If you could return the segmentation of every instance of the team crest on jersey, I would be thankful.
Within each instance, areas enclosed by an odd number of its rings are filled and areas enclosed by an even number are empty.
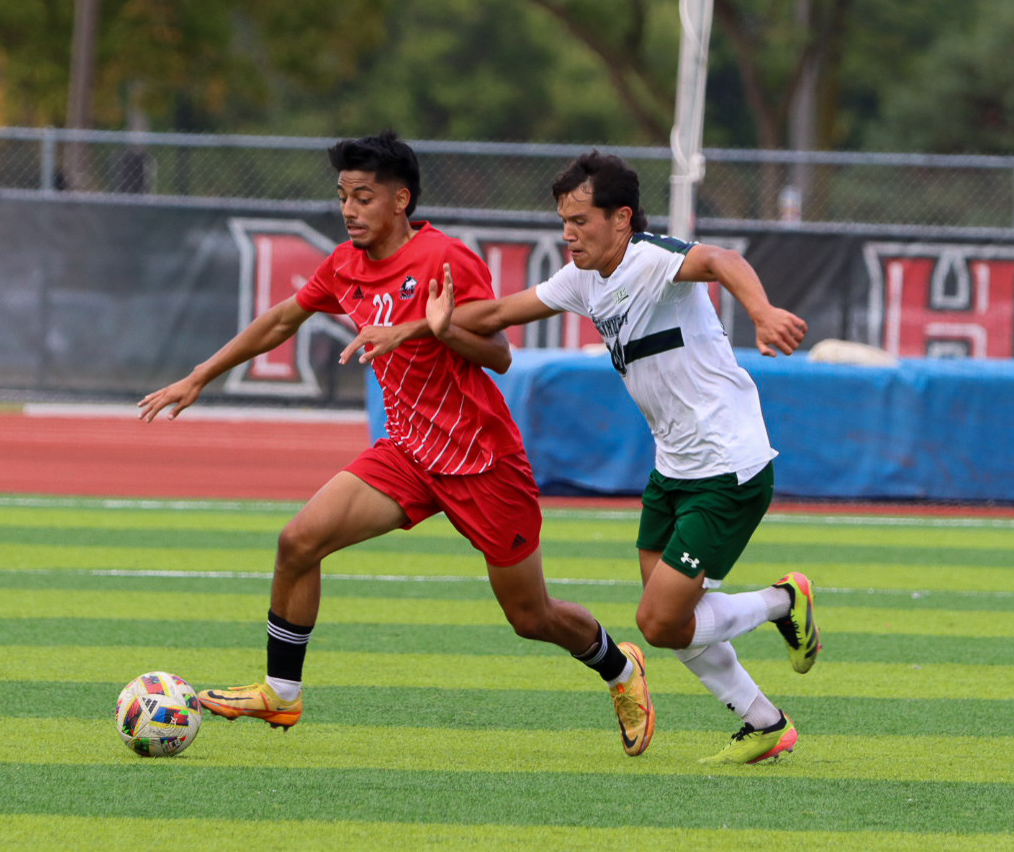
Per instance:
[[[414,295],[418,282],[411,276],[406,276],[399,289],[399,299],[404,300],[411,299]]]
[[[602,338],[610,354],[613,366],[621,376],[626,376],[626,361],[623,344],[619,341],[619,334],[622,327],[627,323],[629,310],[618,316],[602,318],[591,317],[592,321]],[[613,337],[612,343],[608,340]]]

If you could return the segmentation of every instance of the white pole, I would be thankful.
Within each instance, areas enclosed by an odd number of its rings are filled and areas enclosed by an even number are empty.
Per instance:
[[[702,144],[708,50],[713,10],[712,0],[679,0],[681,28],[675,111],[675,122],[670,139],[673,157],[670,189],[669,234],[689,241],[694,235],[695,185],[703,179],[705,166],[702,151]]]

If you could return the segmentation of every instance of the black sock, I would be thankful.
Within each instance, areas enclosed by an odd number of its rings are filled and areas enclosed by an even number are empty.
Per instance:
[[[308,643],[313,627],[294,625],[269,610],[267,622],[267,673],[269,677],[298,682],[302,682],[302,669]]]
[[[612,638],[599,623],[599,638],[589,649],[582,653],[572,655],[578,660],[598,672],[604,681],[609,681],[619,677],[628,662],[628,658],[618,647]]]

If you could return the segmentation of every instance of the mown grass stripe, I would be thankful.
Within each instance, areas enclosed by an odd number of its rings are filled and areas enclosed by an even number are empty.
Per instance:
[[[146,848],[173,848],[174,841],[152,846],[154,838],[200,837],[202,846],[221,852],[248,852],[252,848],[276,848],[279,837],[297,837],[304,849],[440,849],[446,852],[481,850],[485,852],[545,852],[549,848],[565,852],[599,852],[616,846],[616,829],[565,825],[465,825],[446,823],[403,823],[383,821],[260,819],[207,820],[142,817],[82,817],[26,814],[4,816],[4,834],[12,848],[108,850],[110,837],[147,838]],[[648,828],[630,825],[623,827],[624,845],[645,852],[689,848],[699,852],[722,852],[778,849],[783,847],[862,852],[974,852],[986,848],[998,849],[996,834],[973,834],[872,831],[769,831],[725,829],[688,829],[675,825],[664,828]]]
[[[28,529],[34,528],[70,530],[111,531],[134,530],[161,531],[172,530],[184,532],[211,529],[232,532],[277,532],[291,518],[291,514],[278,512],[182,512],[178,510],[148,511],[111,511],[107,509],[47,509],[13,507],[4,509],[0,522],[0,530],[17,528]]]
[[[86,531],[97,536],[120,537],[140,532],[147,535],[175,531],[189,535],[209,532],[275,535],[291,516],[290,512],[182,512],[177,509],[161,511],[129,511],[49,509],[9,507],[0,518],[0,536],[13,541],[37,528],[47,535]],[[905,526],[895,523],[888,526],[871,525],[872,519],[859,519],[862,523],[845,524],[830,517],[824,524],[811,521],[806,524],[765,521],[753,536],[750,547],[777,545],[861,548],[877,547],[926,549],[1009,550],[1014,546],[1014,521],[1007,521],[1003,527],[989,527],[983,523],[943,526],[929,524],[916,518]],[[631,546],[636,535],[637,513],[611,518],[590,532],[587,519],[574,518],[572,513],[547,515],[544,528],[547,541],[614,543]],[[415,527],[408,536],[414,541],[423,538],[445,539],[449,542],[460,542],[460,537],[445,518],[437,516]]]
[[[843,525],[835,522],[815,523],[810,519],[806,525],[781,523],[766,520],[753,534],[750,545],[789,544],[795,547],[813,546],[824,547],[830,546],[847,548],[873,546],[895,548],[915,548],[916,552],[931,548],[982,550],[1009,550],[1014,544],[1014,520],[1007,521],[1003,528],[989,528],[978,524],[972,527],[932,526],[919,519],[908,525],[877,526],[865,518],[861,524]]]
[[[821,606],[818,612],[821,629],[829,633],[858,633],[997,638],[1014,638],[1014,621],[1007,612],[955,612],[948,610],[869,609],[856,607],[840,608],[833,606]],[[505,617],[490,593],[484,600],[425,600],[385,597],[365,598],[327,594],[317,624],[502,625]],[[136,619],[141,615],[136,594],[125,591],[80,591],[69,597],[61,590],[8,589],[0,599],[0,619],[41,618],[65,618],[90,613],[101,619]],[[191,594],[173,617],[181,621],[249,621],[265,616],[267,603],[263,594],[205,595]],[[635,606],[631,603],[614,604],[599,602],[594,609],[599,621],[634,626]]]
[[[829,777],[815,785],[811,777],[780,776],[781,766],[742,767],[706,775],[660,775],[631,770],[618,785],[615,772],[585,773],[379,769],[360,766],[356,771],[279,767],[267,772],[244,767],[201,766],[186,753],[176,760],[147,761],[125,754],[131,760],[108,765],[66,765],[0,764],[6,778],[18,778],[18,784],[7,784],[4,811],[15,814],[49,812],[66,815],[142,816],[165,811],[165,802],[179,802],[189,816],[214,819],[246,817],[286,819],[297,812],[309,819],[385,820],[395,822],[524,825],[554,824],[604,828],[626,826],[712,828],[718,823],[735,829],[794,830],[802,824],[817,830],[840,831],[856,827],[857,815],[875,816],[879,830],[906,831],[916,819],[924,831],[1008,833],[1011,785],[936,781],[888,781]],[[39,789],[60,789],[64,795],[39,797]],[[630,760],[619,752],[613,766]],[[392,795],[377,796],[377,790],[391,791]]]
[[[553,731],[527,730],[474,730],[450,728],[318,724],[282,733],[250,719],[232,723],[208,716],[187,756],[196,767],[299,767],[333,769],[365,768],[436,772],[597,773],[621,775],[742,776],[744,767],[718,767],[696,763],[698,758],[718,751],[728,742],[724,734],[661,730],[644,756],[632,761],[622,752],[619,737],[604,715],[601,729]],[[919,738],[919,750],[913,750],[907,737],[804,735],[793,753],[767,771],[781,778],[936,781],[940,765],[949,765],[948,782],[1014,785],[1014,771],[1009,758],[1014,752],[1014,738],[950,736]],[[119,742],[111,717],[105,720],[17,719],[4,721],[11,731],[0,744],[0,763],[67,765],[133,764],[139,759]],[[58,737],[69,743],[89,743],[88,750],[68,748],[54,752],[52,744]]]
[[[153,592],[164,594],[168,587],[177,596],[232,594],[262,595],[266,601],[272,574],[266,571],[240,572],[131,571],[7,570],[0,568],[0,589],[42,590],[60,590],[66,593],[101,590],[130,593]],[[904,608],[908,611],[943,610],[954,612],[1014,612],[1014,591],[988,592],[964,589],[935,592],[914,592],[902,589],[850,589],[821,587],[818,591],[818,613],[830,605],[837,608],[856,607],[872,610]],[[492,594],[486,576],[461,577],[376,575],[355,576],[327,573],[323,576],[325,604],[334,594],[360,598],[397,597],[402,599],[451,600],[491,600]],[[641,583],[631,580],[559,579],[547,578],[547,585],[554,596],[578,601],[592,607],[598,601],[636,604],[641,594]],[[722,589],[729,592],[742,591],[757,587],[726,583]]]
[[[293,513],[304,505],[302,501],[159,498],[122,498],[28,494],[0,495],[0,506],[32,510],[54,511],[64,509],[79,511],[99,510],[112,513],[205,512],[220,515],[273,512]],[[773,525],[849,527],[915,527],[929,529],[958,527],[1014,529],[1014,519],[984,516],[971,506],[962,514],[942,516],[933,514],[886,514],[880,511],[872,513],[857,509],[839,512],[782,512],[776,507],[765,516],[762,526]],[[588,521],[637,521],[639,508],[546,508],[542,511],[546,518],[575,522]]]
[[[264,618],[243,622],[139,619],[23,618],[0,621],[0,640],[35,646],[74,645],[135,646],[140,638],[162,636],[167,646],[198,649],[209,654],[216,648],[262,648],[265,640]],[[559,656],[557,646],[518,639],[504,620],[497,624],[483,625],[318,622],[313,634],[311,654],[320,650],[373,653],[397,653],[409,648],[416,653],[440,654],[452,649],[474,655]],[[834,632],[833,645],[823,651],[824,663],[867,662],[921,664],[926,662],[959,664],[984,657],[984,638],[922,635]],[[787,659],[781,636],[767,626],[735,640],[737,652],[743,661]],[[642,641],[628,616],[615,622],[606,617],[609,607],[598,605],[592,611],[617,640]],[[1014,638],[989,638],[985,658],[990,665],[1014,666]],[[665,650],[645,649],[652,669],[658,660],[673,661]]]
[[[129,548],[89,546],[4,545],[4,567],[8,569],[227,571],[270,571],[274,561],[274,549],[223,549],[177,548],[170,551],[160,548]],[[429,559],[421,563],[418,554],[407,550],[398,554],[367,553],[356,547],[328,558],[325,563],[331,570],[365,575],[378,574],[485,576],[485,568],[479,553],[442,556],[440,560]]]
[[[388,687],[373,685],[368,689],[353,690],[339,686],[308,686],[305,691],[305,711],[299,725],[347,724],[367,718],[373,725],[443,727],[456,729],[541,730],[613,730],[612,706],[604,691],[558,692],[549,689],[521,691],[438,687]],[[915,746],[920,737],[979,736],[1014,737],[1014,714],[998,712],[996,702],[985,700],[782,696],[772,692],[769,697],[790,714],[804,738],[815,734],[910,737]],[[72,694],[76,719],[108,718],[123,683],[86,682],[0,681],[0,705],[4,717],[46,718]],[[732,733],[739,725],[735,717],[701,688],[691,694],[653,693],[659,731],[702,731]],[[920,749],[928,761],[934,756]]]
[[[234,550],[273,549],[277,540],[278,529],[252,530],[209,529],[110,528],[44,526],[0,526],[0,542],[6,547],[104,547],[113,544],[121,548],[156,548],[171,553],[179,549]],[[850,557],[858,564],[878,563],[926,568],[942,563],[978,567],[1010,567],[1014,536],[1006,536],[1007,540],[992,547],[980,542],[977,547],[965,545],[951,546],[940,543],[927,544],[922,536],[919,544],[896,542],[880,545],[853,543],[847,546]],[[633,531],[625,540],[607,540],[602,537],[587,539],[566,539],[547,529],[542,538],[542,551],[546,560],[584,558],[632,561],[636,556]],[[417,554],[457,556],[470,553],[470,547],[462,537],[450,533],[445,535],[390,535],[371,540],[355,546],[354,550],[372,553],[402,553],[409,550]],[[844,545],[836,543],[807,544],[785,541],[752,542],[744,553],[744,561],[778,563],[825,562],[840,558]]]
[[[955,574],[962,576],[962,589],[1011,594],[1014,575],[1010,567],[936,563],[931,566],[896,565],[888,563],[820,563],[794,560],[754,562],[745,556],[729,576],[729,584],[758,587],[772,583],[788,570],[801,570],[812,578],[819,593],[821,587],[918,591],[953,591]],[[193,548],[174,549],[21,545],[5,545],[3,569],[43,570],[271,571],[275,551],[266,549],[221,550]],[[475,552],[421,559],[418,551],[371,552],[358,545],[324,560],[324,571],[348,575],[389,575],[485,577],[486,572],[481,557]],[[557,558],[545,560],[546,578],[637,581],[636,562],[631,554],[629,559]]]
[[[369,654],[316,650],[304,673],[307,684],[359,686],[363,681],[362,669],[369,666],[371,683],[387,686],[431,686],[435,673],[451,671],[471,688],[526,690],[544,688],[546,683],[563,692],[593,689],[597,676],[562,653],[539,659],[505,655],[471,656],[456,654]],[[263,650],[217,648],[212,655],[200,649],[139,645],[132,647],[108,646],[83,647],[74,645],[43,647],[0,645],[0,680],[119,681],[151,669],[171,670],[193,683],[225,685],[246,675],[245,683],[262,673]],[[874,663],[822,663],[804,677],[793,674],[786,662],[750,661],[750,674],[770,691],[793,695],[878,697],[902,694],[912,698],[986,698],[996,701],[1014,700],[1014,670],[1007,666],[938,664],[917,665]],[[675,665],[655,666],[650,673],[652,691],[684,693],[701,687]]]

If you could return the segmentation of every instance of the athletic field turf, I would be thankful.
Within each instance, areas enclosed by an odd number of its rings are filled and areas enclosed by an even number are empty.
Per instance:
[[[176,672],[199,688],[246,683],[263,677],[266,608],[275,535],[296,506],[276,503],[209,503],[0,497],[0,815],[5,849],[196,848],[216,851],[261,849],[630,850],[992,850],[1014,848],[1014,520],[770,515],[725,586],[728,591],[759,587],[798,569],[813,579],[824,650],[809,675],[794,674],[777,631],[766,625],[734,643],[750,673],[799,727],[797,750],[769,766],[704,768],[695,759],[721,749],[738,724],[668,653],[646,647],[649,683],[658,713],[654,741],[639,759],[624,756],[607,692],[596,676],[555,648],[521,640],[506,626],[484,579],[481,560],[442,518],[352,549],[325,562],[324,603],[307,659],[304,718],[286,734],[245,718],[232,723],[206,715],[197,741],[180,757],[143,760],[122,746],[111,719],[116,696],[128,679],[153,668]],[[634,513],[549,510],[543,546],[551,594],[583,603],[621,640],[638,641]]]

